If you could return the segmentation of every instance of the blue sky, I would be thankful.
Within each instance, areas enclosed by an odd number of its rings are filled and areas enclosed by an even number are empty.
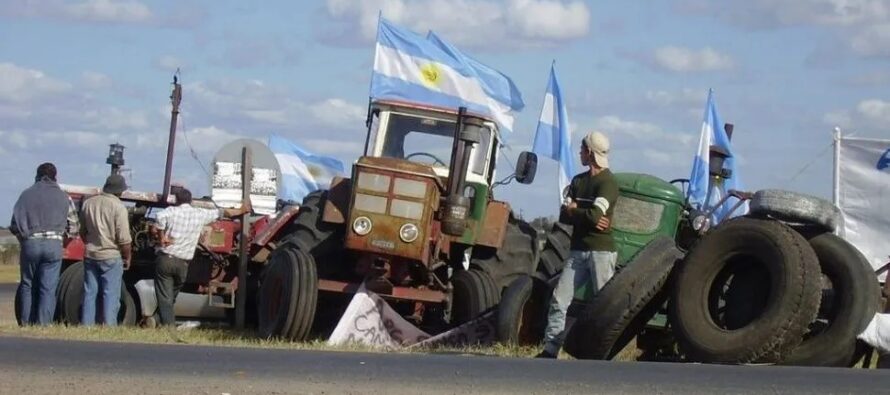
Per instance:
[[[787,188],[824,197],[831,197],[831,130],[835,126],[861,137],[890,137],[890,0],[759,0],[728,2],[697,0],[610,2],[538,0],[384,0],[266,1],[254,6],[232,1],[0,0],[0,180],[0,218],[8,218],[18,193],[33,181],[33,170],[43,160],[57,163],[62,183],[100,185],[107,173],[107,144],[117,141],[124,145],[133,189],[160,191],[169,118],[169,81],[179,66],[184,90],[174,178],[205,194],[209,183],[197,160],[208,163],[219,146],[238,137],[265,139],[273,132],[293,139],[308,149],[351,163],[360,154],[377,13],[421,33],[431,29],[468,53],[511,76],[524,94],[526,109],[518,116],[499,175],[505,176],[519,152],[530,148],[552,59],[556,64],[576,142],[589,130],[601,130],[612,138],[611,166],[617,171],[647,172],[667,179],[688,177],[697,141],[708,88],[713,88],[722,119],[735,124],[734,145],[748,189]],[[556,164],[542,158],[535,184],[503,186],[494,192],[529,218],[557,213]]]

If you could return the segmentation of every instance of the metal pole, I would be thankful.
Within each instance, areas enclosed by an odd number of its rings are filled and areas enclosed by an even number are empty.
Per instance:
[[[171,96],[172,107],[170,127],[166,160],[164,181],[161,201],[165,204],[167,203],[170,192],[170,187],[172,171],[172,165],[174,149],[176,130],[177,119],[179,112],[179,107],[181,100],[181,86],[178,82],[178,78],[174,74],[174,79],[173,83],[174,87]]]
[[[842,136],[841,130],[839,127],[835,127],[833,132],[834,146],[833,191],[833,202],[835,205],[839,205],[839,199],[840,195],[839,188],[839,178],[840,164],[841,146],[840,144]]]
[[[245,312],[247,292],[247,274],[249,235],[250,230],[248,220],[249,213],[246,213],[241,216],[241,229],[239,243],[238,289],[235,294],[235,320],[237,329],[244,329],[245,325]],[[241,163],[242,179],[242,205],[250,199],[250,195],[252,180],[252,153],[250,148],[246,146],[242,148],[242,159]]]

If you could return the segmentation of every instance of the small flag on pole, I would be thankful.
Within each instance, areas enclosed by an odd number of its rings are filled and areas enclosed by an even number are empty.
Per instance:
[[[301,203],[304,197],[311,192],[322,189],[329,189],[333,176],[342,176],[345,172],[343,163],[335,158],[310,153],[295,143],[276,134],[271,134],[268,145],[278,161],[281,172],[281,187],[279,191],[279,198],[285,200]]]
[[[699,145],[694,160],[687,194],[689,202],[694,208],[704,211],[711,209],[730,190],[741,190],[742,186],[736,164],[736,159],[732,150],[729,137],[724,129],[722,120],[719,116],[713,94],[713,89],[709,90],[702,126]],[[711,224],[715,224],[727,216],[745,215],[748,211],[748,206],[746,202],[734,212],[729,212],[739,200],[735,197],[731,197],[719,207],[715,208]],[[710,153],[712,146],[728,154],[723,164],[723,168],[729,170],[729,178],[718,179],[710,174]]]
[[[571,153],[571,135],[566,108],[556,74],[554,65],[552,65],[548,84],[543,103],[540,117],[532,149],[534,153],[551,158],[557,161],[559,165],[558,173],[559,195],[561,203],[563,192],[568,186],[575,173],[574,164]]]

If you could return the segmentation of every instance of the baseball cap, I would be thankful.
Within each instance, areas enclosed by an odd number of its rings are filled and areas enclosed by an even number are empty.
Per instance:
[[[609,140],[603,133],[596,131],[591,131],[583,139],[584,143],[589,151],[593,153],[596,165],[602,168],[609,168],[608,159],[608,153],[610,146]]]

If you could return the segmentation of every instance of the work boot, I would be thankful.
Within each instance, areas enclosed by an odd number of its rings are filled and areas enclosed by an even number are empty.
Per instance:
[[[535,358],[548,359],[557,359],[557,355],[552,353],[545,349],[535,356]]]

